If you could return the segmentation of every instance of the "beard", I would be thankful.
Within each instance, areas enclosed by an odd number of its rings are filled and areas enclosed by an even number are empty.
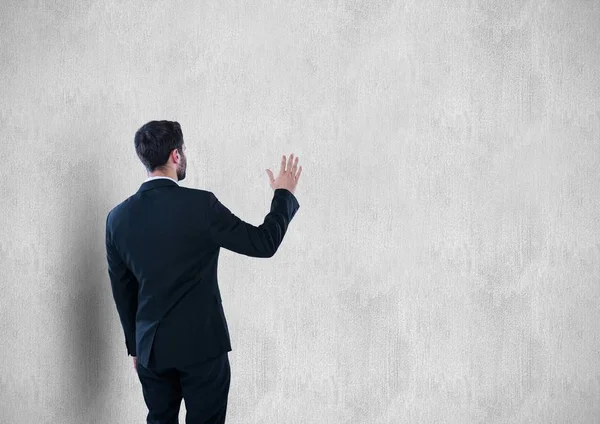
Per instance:
[[[184,180],[186,176],[187,160],[186,156],[182,156],[182,160],[179,167],[178,167],[176,171],[177,173],[177,177],[179,181]]]

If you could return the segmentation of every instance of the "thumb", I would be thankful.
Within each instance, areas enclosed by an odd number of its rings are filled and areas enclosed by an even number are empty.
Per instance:
[[[271,169],[266,169],[267,174],[271,183],[274,181],[274,177],[271,171],[269,170]]]

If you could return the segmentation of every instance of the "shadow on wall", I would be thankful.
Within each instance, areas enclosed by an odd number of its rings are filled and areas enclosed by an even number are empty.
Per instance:
[[[106,273],[104,262],[98,258],[105,258],[104,233],[104,216],[97,214],[100,210],[99,181],[99,165],[90,159],[70,164],[65,174],[57,176],[63,203],[61,216],[55,217],[62,222],[56,245],[63,247],[62,262],[58,265],[65,279],[55,284],[62,284],[63,302],[58,312],[62,333],[56,336],[61,340],[63,355],[56,360],[60,378],[55,387],[58,391],[58,404],[51,422],[74,423],[87,423],[100,422],[104,402],[110,380],[108,370],[110,361],[108,343],[103,333],[107,323],[103,305],[110,300],[110,288],[106,287]]]

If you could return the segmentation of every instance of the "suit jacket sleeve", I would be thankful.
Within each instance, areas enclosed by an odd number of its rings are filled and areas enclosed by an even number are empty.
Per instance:
[[[124,332],[127,351],[129,355],[136,356],[136,341],[135,332],[137,308],[138,282],[134,275],[125,265],[113,243],[109,223],[110,213],[107,217],[106,232],[106,249],[109,275],[112,289],[113,296]]]
[[[208,212],[209,232],[212,240],[219,246],[240,254],[252,257],[259,257],[266,258],[274,255],[283,239],[290,222],[299,208],[298,200],[288,189],[275,189],[270,211],[266,216],[263,223],[257,227],[245,222],[235,215],[217,199],[214,194],[210,193]]]

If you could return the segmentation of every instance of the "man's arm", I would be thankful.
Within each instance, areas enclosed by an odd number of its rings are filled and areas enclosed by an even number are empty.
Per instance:
[[[293,194],[288,189],[276,189],[271,203],[271,209],[264,219],[264,223],[257,227],[247,223],[236,216],[216,198],[214,194],[210,193],[207,217],[209,224],[209,234],[214,243],[231,251],[248,256],[266,258],[274,255],[283,239],[290,222],[299,208],[299,203]]]
[[[112,288],[113,296],[124,332],[127,351],[129,355],[136,356],[135,320],[137,312],[138,281],[130,270],[125,265],[117,251],[112,241],[107,216],[106,233],[106,247],[108,267],[108,271]]]

